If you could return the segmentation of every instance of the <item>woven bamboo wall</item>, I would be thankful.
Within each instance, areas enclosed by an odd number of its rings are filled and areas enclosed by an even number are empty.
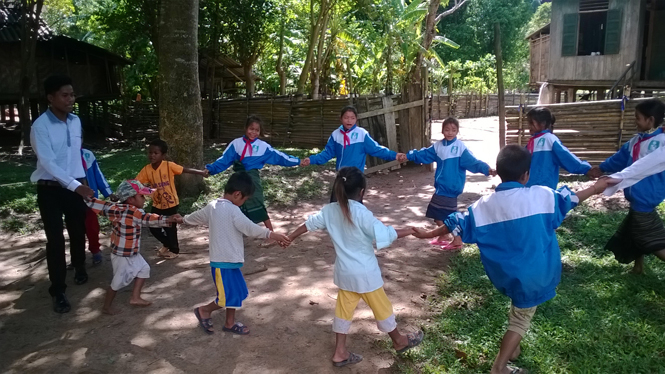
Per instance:
[[[635,107],[639,102],[646,99],[634,99],[626,102],[624,112],[622,109],[621,100],[613,100],[545,105],[552,111],[556,118],[554,129],[554,134],[560,139],[563,144],[579,157],[594,165],[598,164],[616,152],[622,144],[629,140],[635,133],[634,117]],[[530,137],[526,114],[533,106],[526,106],[521,108],[517,106],[507,106],[506,111],[507,123],[506,140],[508,144],[516,144],[526,145]]]

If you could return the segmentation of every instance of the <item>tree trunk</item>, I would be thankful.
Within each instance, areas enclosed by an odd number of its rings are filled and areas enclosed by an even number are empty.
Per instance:
[[[276,64],[276,71],[279,77],[280,87],[280,95],[282,96],[286,95],[286,75],[284,69],[282,65],[283,57],[284,45],[285,29],[284,25],[286,17],[285,18],[286,9],[284,9],[282,13],[282,21],[280,24],[280,36],[278,58]]]
[[[22,131],[22,135],[18,150],[19,155],[23,155],[23,148],[30,145],[31,118],[30,113],[30,98],[31,94],[30,90],[35,72],[35,53],[39,24],[39,19],[43,6],[44,0],[29,1],[23,0],[21,4],[21,63],[19,111],[19,119]]]
[[[246,96],[249,98],[253,97],[254,93],[254,78],[252,72],[252,68],[253,64],[250,62],[242,62],[244,74],[246,87]]]
[[[160,47],[158,56],[160,135],[169,145],[169,154],[173,161],[183,166],[199,168],[203,167],[202,152],[203,140],[201,98],[199,82],[198,65],[197,33],[199,0],[161,0],[159,43]],[[176,187],[182,197],[197,195],[203,188],[202,177],[191,174],[182,174]]]
[[[309,73],[310,73],[315,48],[318,42],[319,35],[321,34],[321,29],[329,11],[330,0],[321,0],[320,8],[317,20],[312,22],[310,30],[310,37],[307,55],[297,85],[297,94],[303,94]],[[313,4],[314,0],[310,0],[310,13],[313,18]]]
[[[392,43],[392,39],[389,39],[386,55],[386,76],[385,95],[392,95],[393,79],[393,74],[392,47],[393,47]]]

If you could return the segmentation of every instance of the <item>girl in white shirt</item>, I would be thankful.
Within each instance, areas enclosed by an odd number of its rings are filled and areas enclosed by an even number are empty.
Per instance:
[[[376,248],[381,249],[390,245],[394,240],[414,233],[412,228],[401,229],[397,230],[380,222],[361,202],[366,186],[366,178],[357,167],[345,167],[340,169],[335,180],[333,189],[338,201],[325,206],[316,214],[308,218],[306,222],[288,236],[291,241],[309,231],[326,229],[332,239],[336,253],[334,269],[334,283],[339,287],[333,329],[336,334],[336,347],[332,359],[334,366],[344,366],[362,361],[362,356],[349,352],[346,347],[346,336],[350,328],[354,311],[361,298],[369,305],[374,314],[379,330],[388,333],[393,342],[393,346],[399,354],[418,345],[423,340],[423,331],[403,335],[398,331],[392,306],[385,293],[378,261],[374,253],[373,242],[376,242]]]

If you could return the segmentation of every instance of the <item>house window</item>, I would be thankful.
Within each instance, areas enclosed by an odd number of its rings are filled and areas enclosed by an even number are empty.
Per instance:
[[[618,54],[620,51],[620,46],[622,22],[622,9],[599,10],[587,10],[577,13],[563,14],[562,37],[562,56],[580,56],[597,55]],[[579,7],[582,8],[582,2]]]
[[[579,9],[580,12],[591,11],[607,11],[609,8],[609,0],[580,0]]]

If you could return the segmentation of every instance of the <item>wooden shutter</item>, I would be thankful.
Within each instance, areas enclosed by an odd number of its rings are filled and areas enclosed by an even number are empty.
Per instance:
[[[605,37],[605,49],[604,54],[619,54],[621,45],[620,44],[622,32],[621,33],[622,25],[622,9],[609,9],[607,15],[607,19]]]
[[[575,56],[577,53],[578,33],[579,14],[577,13],[572,13],[568,14],[564,14],[563,19],[562,52],[562,56]]]

